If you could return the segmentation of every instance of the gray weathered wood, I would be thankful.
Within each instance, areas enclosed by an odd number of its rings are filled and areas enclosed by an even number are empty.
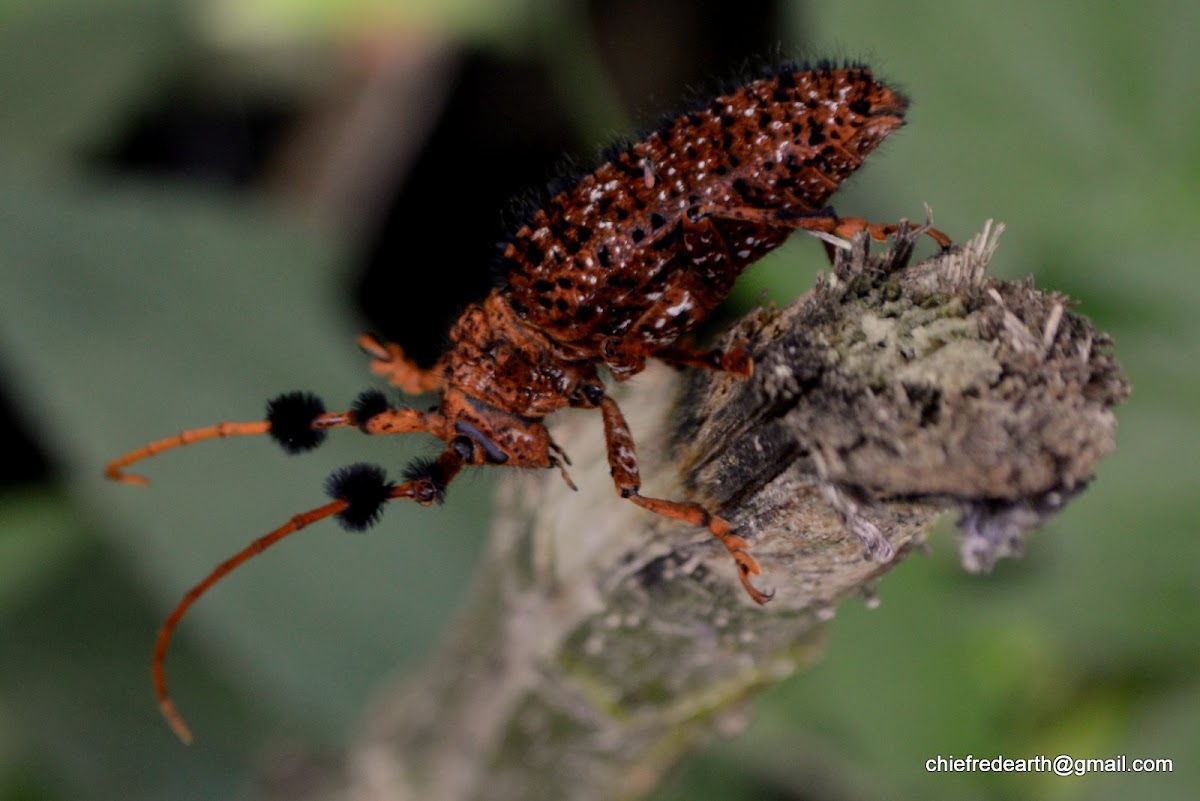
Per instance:
[[[382,697],[326,798],[435,801],[629,798],[650,790],[677,756],[697,739],[736,728],[746,701],[820,656],[821,627],[841,598],[870,592],[872,583],[923,540],[933,519],[949,509],[961,513],[964,566],[979,570],[1019,548],[1021,536],[1085,486],[1099,458],[1114,448],[1114,407],[1129,391],[1105,336],[1068,310],[1064,297],[984,275],[1000,229],[989,227],[965,245],[915,266],[907,264],[917,233],[904,228],[891,247],[872,257],[860,237],[816,288],[783,310],[758,310],[739,323],[726,339],[749,347],[756,371],[749,381],[700,372],[681,374],[656,365],[617,393],[639,444],[645,495],[698,500],[738,525],[764,570],[758,584],[776,590],[774,601],[760,608],[743,593],[725,549],[705,533],[662,520],[616,497],[608,474],[599,415],[582,411],[557,414],[552,433],[574,460],[572,493],[556,472],[510,474],[502,480],[490,552],[460,618],[427,669]]]

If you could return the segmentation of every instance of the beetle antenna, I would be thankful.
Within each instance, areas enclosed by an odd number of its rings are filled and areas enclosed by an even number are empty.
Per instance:
[[[154,686],[160,711],[175,733],[184,744],[192,743],[191,731],[171,699],[167,687],[164,668],[165,658],[173,632],[190,607],[216,583],[246,561],[283,539],[316,522],[335,515],[346,529],[358,531],[365,529],[377,520],[386,501],[399,497],[411,497],[411,490],[406,484],[398,487],[389,482],[382,468],[367,464],[355,464],[335,472],[327,481],[327,492],[334,500],[320,507],[295,515],[282,526],[259,538],[220,564],[207,576],[186,593],[160,627],[153,654],[151,668]]]
[[[124,472],[124,468],[136,462],[164,451],[210,439],[268,434],[288,453],[293,454],[313,449],[325,441],[326,429],[359,424],[353,412],[327,413],[322,401],[315,395],[305,392],[293,392],[278,396],[268,403],[264,421],[224,422],[210,426],[185,430],[174,436],[151,442],[114,460],[107,465],[105,475],[110,479],[126,483],[143,485],[149,482],[144,476]]]

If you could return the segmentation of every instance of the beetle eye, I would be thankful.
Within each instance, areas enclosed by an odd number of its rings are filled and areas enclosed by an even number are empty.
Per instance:
[[[495,464],[505,464],[509,458],[496,444],[474,426],[461,420],[456,420],[455,425],[456,430],[460,432],[461,436],[455,439],[467,439],[473,445],[477,445],[483,449],[487,463]],[[452,447],[455,447],[452,440]]]
[[[465,462],[473,462],[475,453],[475,447],[474,443],[469,437],[460,435],[454,438],[450,443],[450,447],[461,460]]]

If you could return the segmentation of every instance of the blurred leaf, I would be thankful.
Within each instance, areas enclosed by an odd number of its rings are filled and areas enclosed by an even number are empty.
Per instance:
[[[153,621],[111,550],[92,546],[39,598],[25,605],[22,615],[0,622],[0,696],[5,717],[18,724],[20,739],[11,745],[25,786],[47,785],[61,798],[201,799],[228,798],[249,774],[253,759],[252,741],[258,727],[246,726],[246,711],[230,701],[230,692],[205,671],[183,671],[206,704],[208,735],[192,749],[184,749],[163,726],[152,701],[145,649]]]
[[[201,5],[201,18],[208,35],[221,46],[262,51],[277,47],[284,43],[333,40],[349,35],[376,34],[383,30],[429,32],[444,36],[510,39],[519,32],[518,26],[534,3],[529,0],[407,0],[399,4],[393,0],[258,0],[248,3],[237,0],[205,0]]]
[[[74,161],[90,146],[106,141],[127,118],[130,111],[161,86],[162,79],[171,72],[164,67],[178,59],[184,43],[175,3],[161,0],[107,0],[101,3],[77,1],[40,4],[9,13],[0,24],[0,97],[0,164],[19,164],[23,169],[61,167],[64,161]]]
[[[159,591],[162,611],[225,556],[299,511],[323,503],[322,480],[335,466],[367,458],[396,469],[415,453],[431,449],[430,441],[370,440],[342,430],[317,454],[286,461],[266,439],[215,443],[161,456],[144,465],[156,481],[147,489],[102,482],[104,462],[150,439],[218,420],[261,417],[264,399],[299,386],[315,390],[340,407],[371,382],[335,289],[337,247],[261,206],[137,185],[27,184],[8,179],[0,190],[0,360],[17,374],[23,394],[15,399],[37,423],[93,516]],[[369,537],[346,536],[333,524],[315,527],[236,574],[199,605],[180,631],[184,640],[204,634],[208,656],[238,670],[242,690],[264,693],[332,739],[359,715],[370,687],[397,662],[414,662],[435,636],[469,574],[483,522],[487,482],[456,484],[444,509],[396,505]],[[174,690],[203,738],[203,705],[189,702],[189,687],[181,681]]]
[[[79,523],[66,499],[58,493],[37,489],[10,489],[0,494],[0,622],[23,603],[31,599],[86,547],[86,539],[80,536]]]

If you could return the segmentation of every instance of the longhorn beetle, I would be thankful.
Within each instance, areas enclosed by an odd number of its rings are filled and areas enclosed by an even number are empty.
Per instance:
[[[598,367],[620,382],[640,372],[650,356],[674,365],[720,370],[745,378],[752,374],[752,361],[744,348],[698,351],[680,340],[727,296],[740,273],[799,229],[831,242],[864,231],[882,241],[897,227],[837,216],[825,202],[881,140],[903,124],[908,101],[861,65],[839,66],[824,62],[812,67],[782,66],[662,121],[658,129],[634,143],[611,149],[604,164],[552,195],[498,248],[505,284],[466,309],[451,329],[449,347],[432,368],[420,368],[396,345],[365,334],[357,342],[371,358],[371,370],[407,393],[440,392],[440,404],[428,411],[392,407],[380,391],[365,391],[346,412],[329,412],[314,395],[290,392],[269,402],[264,421],[220,423],[149,443],[108,464],[108,478],[141,485],[146,479],[124,471],[131,464],[159,452],[206,439],[267,434],[291,454],[319,446],[330,428],[355,427],[370,435],[426,432],[446,442],[439,457],[410,464],[398,485],[373,465],[355,464],[335,472],[327,482],[330,503],[296,515],[221,564],[183,597],[159,629],[151,667],[160,711],[183,742],[192,736],[168,694],[163,663],[173,630],[189,607],[219,579],[260,551],[314,522],[333,516],[347,529],[361,530],[375,523],[387,501],[409,498],[425,506],[442,499],[462,467],[480,465],[561,469],[566,480],[567,457],[551,439],[542,418],[567,406],[601,410],[612,477],[620,496],[651,512],[708,530],[730,553],[745,591],[760,605],[770,598],[749,581],[762,571],[731,523],[695,503],[642,496],[634,440],[617,403],[607,394]],[[945,234],[929,228],[927,233],[944,249],[951,244]]]

